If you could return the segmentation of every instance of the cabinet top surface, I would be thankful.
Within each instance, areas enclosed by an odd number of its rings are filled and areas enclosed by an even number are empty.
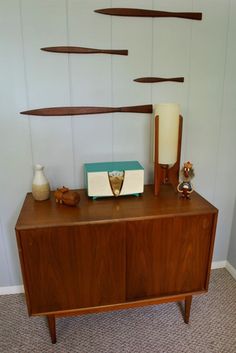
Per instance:
[[[79,204],[75,207],[71,207],[62,205],[56,203],[52,192],[49,200],[43,201],[35,201],[30,193],[27,194],[16,225],[16,230],[56,226],[65,226],[95,223],[134,220],[153,218],[194,215],[208,213],[216,213],[217,209],[197,193],[193,192],[190,200],[181,199],[179,195],[169,186],[163,184],[159,196],[154,196],[153,185],[146,185],[144,189],[144,193],[138,197],[134,196],[129,196],[102,198],[94,200],[90,199],[87,195],[86,190],[82,189],[78,190],[81,199]]]

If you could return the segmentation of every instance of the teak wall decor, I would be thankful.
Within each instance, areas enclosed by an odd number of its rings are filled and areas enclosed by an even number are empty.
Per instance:
[[[112,113],[118,112],[123,113],[152,113],[153,109],[152,105],[142,105],[138,106],[118,107],[55,107],[43,108],[25,111],[24,111],[20,113],[24,115],[47,116],[60,116],[83,115],[97,114]]]
[[[144,77],[140,78],[134,79],[135,82],[144,83],[155,83],[171,81],[174,82],[184,82],[184,77],[167,78],[155,77]]]
[[[195,20],[202,20],[202,13],[198,12],[171,12],[152,10],[145,9],[125,8],[104,8],[106,9],[101,9],[95,10],[95,12],[107,15],[118,16],[123,16],[144,17],[171,17],[188,19]]]
[[[41,50],[49,52],[61,53],[65,53],[84,54],[105,54],[124,55],[128,56],[128,50],[124,50],[106,49],[101,49],[89,48],[74,46],[56,46],[54,47],[49,47],[41,48]]]

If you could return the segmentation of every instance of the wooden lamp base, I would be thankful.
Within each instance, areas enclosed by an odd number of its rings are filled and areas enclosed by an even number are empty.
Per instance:
[[[168,164],[159,164],[158,159],[158,147],[159,125],[159,120],[157,115],[155,118],[155,150],[154,173],[154,193],[156,197],[159,193],[161,184],[171,184],[175,190],[177,190],[177,186],[179,183],[179,176],[180,162],[181,150],[182,132],[182,128],[183,120],[182,116],[179,116],[179,126],[178,141],[177,160],[175,164],[171,167],[169,168]]]

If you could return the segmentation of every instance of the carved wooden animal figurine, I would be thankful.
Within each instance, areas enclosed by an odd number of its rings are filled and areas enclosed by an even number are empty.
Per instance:
[[[63,186],[62,188],[58,188],[55,192],[54,195],[57,203],[64,204],[68,206],[75,206],[79,203],[80,199],[80,196],[78,192],[73,191],[69,190],[69,188]]]
[[[177,189],[183,198],[188,199],[190,198],[190,194],[193,192],[193,188],[191,182],[191,180],[194,176],[194,171],[192,163],[188,162],[185,162],[183,167],[180,172],[182,177],[183,181],[178,184]]]

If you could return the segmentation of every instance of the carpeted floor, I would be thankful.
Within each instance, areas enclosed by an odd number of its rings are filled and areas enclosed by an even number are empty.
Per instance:
[[[180,304],[176,303],[98,314],[93,314],[70,318],[57,319],[57,331],[58,341],[56,345],[51,345],[46,319],[38,317],[28,318],[25,302],[23,295],[14,295],[0,296],[0,353],[42,353],[46,352],[79,353],[188,353],[236,353],[236,282],[225,269],[212,270],[210,286],[208,294],[196,297],[193,300],[189,326],[183,322]]]

